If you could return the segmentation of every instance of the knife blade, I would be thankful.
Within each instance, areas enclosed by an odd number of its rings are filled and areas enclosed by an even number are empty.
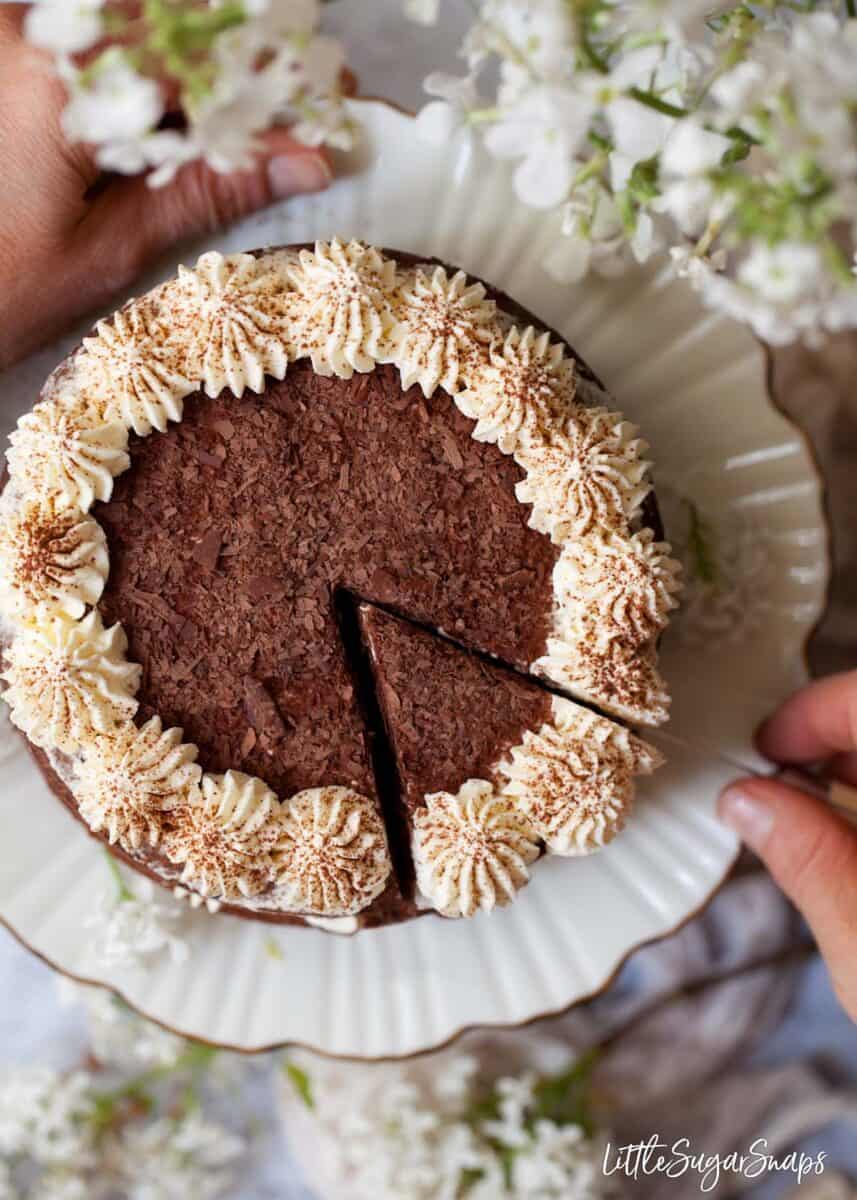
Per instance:
[[[725,753],[713,743],[697,737],[689,739],[661,729],[647,730],[645,736],[657,744],[658,740],[716,760],[728,766],[739,774],[762,780],[775,780],[809,794],[827,804],[853,823],[857,824],[857,789],[835,781],[830,781],[806,771],[792,766],[778,767],[772,764],[769,770],[761,769]]]

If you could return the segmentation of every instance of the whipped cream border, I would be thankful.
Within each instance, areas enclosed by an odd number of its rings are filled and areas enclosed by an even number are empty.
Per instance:
[[[649,639],[624,641],[620,626],[594,628],[579,613],[600,600],[597,572],[579,572],[573,599],[559,569],[554,573],[553,627],[546,652],[531,669],[609,713],[655,725],[667,716],[668,697],[657,667],[657,638],[666,622],[663,575],[671,599],[677,588],[669,548],[639,529],[642,502],[650,489],[645,445],[589,379],[578,375],[576,361],[545,331],[519,327],[489,299],[484,284],[429,262],[406,268],[371,245],[334,239],[313,248],[227,255],[212,252],[108,318],[48,380],[37,405],[20,419],[8,453],[9,481],[0,501],[0,521],[35,499],[84,522],[95,499],[110,499],[113,477],[128,469],[127,438],[132,431],[143,437],[181,419],[184,399],[200,389],[212,397],[224,390],[263,392],[267,374],[282,380],[291,361],[309,357],[316,373],[346,377],[392,362],[400,371],[404,388],[416,382],[428,398],[440,387],[474,423],[473,437],[494,442],[524,470],[517,498],[531,506],[529,524],[561,546],[583,535],[595,561],[614,539],[644,539],[643,557],[654,563],[658,595],[637,597],[637,608],[657,613]],[[56,596],[47,594],[6,614],[14,629],[10,652],[61,617]],[[41,744],[50,752],[70,748],[63,730],[18,691],[12,719],[27,733],[38,715]],[[255,907],[293,912],[294,880],[281,880],[256,900]],[[254,836],[273,839],[289,800],[262,806]],[[84,756],[113,733],[94,728],[79,750]],[[78,617],[78,639],[92,625],[93,607]],[[227,832],[215,806],[211,812],[212,834]],[[211,793],[221,778],[202,775],[201,791]],[[613,597],[613,604],[633,611],[635,596]],[[96,672],[105,651],[95,642],[91,649]],[[607,841],[616,822],[608,822],[595,842]],[[585,671],[569,671],[585,649]],[[331,914],[322,908],[306,915],[323,919]],[[555,838],[547,852],[564,852]],[[224,897],[207,896],[209,907]],[[377,860],[365,865],[377,874]]]

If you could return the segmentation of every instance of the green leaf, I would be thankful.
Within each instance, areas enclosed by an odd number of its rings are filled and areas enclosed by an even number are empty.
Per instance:
[[[116,1095],[107,1093],[99,1093],[92,1096],[92,1124],[97,1138],[112,1125],[116,1115],[118,1100]]]
[[[466,1168],[461,1171],[459,1179],[459,1196],[463,1199],[468,1193],[484,1176],[484,1170],[477,1168]]]
[[[739,3],[730,9],[710,16],[706,19],[705,24],[713,33],[720,34],[729,30],[737,21],[755,18],[750,8],[745,3]]]
[[[640,161],[635,164],[628,179],[627,190],[635,201],[641,205],[647,204],[659,195],[659,163],[656,155],[648,159]]]
[[[310,1077],[305,1071],[293,1062],[286,1062],[285,1071],[299,1097],[308,1109],[314,1110],[315,1106]]]
[[[472,1126],[477,1126],[482,1123],[499,1120],[500,1116],[500,1096],[496,1088],[492,1088],[483,1095],[470,1103],[462,1115],[462,1119]]]
[[[177,1069],[188,1069],[194,1072],[202,1072],[208,1068],[219,1053],[218,1048],[200,1042],[188,1041],[187,1046],[177,1062]]]
[[[138,1112],[151,1113],[155,1107],[155,1101],[142,1085],[132,1082],[112,1092],[95,1092],[91,1094],[92,1109],[90,1118],[94,1136],[98,1140],[111,1130],[127,1121],[129,1114],[129,1106],[133,1106]]]
[[[582,1055],[568,1070],[557,1075],[544,1077],[534,1086],[534,1101],[530,1121],[533,1127],[538,1120],[547,1120],[559,1125],[576,1125],[581,1127],[588,1136],[592,1135],[595,1127],[591,1112],[591,1075],[601,1053],[597,1048]]]
[[[752,148],[752,143],[748,140],[737,139],[725,152],[722,157],[721,162],[723,166],[729,166],[735,163],[745,160],[749,155]]]
[[[605,135],[591,128],[587,134],[588,140],[601,151],[609,152],[612,148],[612,144],[609,138]]]

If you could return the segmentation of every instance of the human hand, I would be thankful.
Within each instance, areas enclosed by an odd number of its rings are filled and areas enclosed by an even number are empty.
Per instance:
[[[719,800],[719,816],[763,859],[771,874],[808,920],[831,974],[833,985],[845,1010],[857,1022],[857,832],[822,802],[782,782],[755,778],[738,780],[725,789]],[[857,787],[857,670],[814,682],[791,697],[760,729],[756,741],[763,755],[783,765],[824,762],[828,776]]]
[[[168,187],[151,189],[143,178],[104,178],[86,146],[68,144],[59,125],[65,92],[48,56],[27,43],[21,35],[26,6],[0,2],[0,211],[0,368],[10,365],[67,327],[74,318],[105,303],[134,280],[150,260],[180,239],[210,231],[291,194],[321,190],[333,179],[325,152],[299,143],[282,128],[270,132],[252,170],[221,176],[197,163],[185,167]]]

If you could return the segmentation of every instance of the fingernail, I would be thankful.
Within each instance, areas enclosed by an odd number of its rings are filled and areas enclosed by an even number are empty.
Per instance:
[[[298,193],[306,193],[318,191],[328,186],[334,176],[332,170],[323,157],[315,154],[293,154],[272,157],[268,165],[268,173],[272,195],[279,200]]]
[[[769,804],[757,796],[736,788],[727,788],[719,797],[717,809],[719,819],[730,828],[749,846],[756,851],[762,849],[771,833],[774,823],[774,814]]]

